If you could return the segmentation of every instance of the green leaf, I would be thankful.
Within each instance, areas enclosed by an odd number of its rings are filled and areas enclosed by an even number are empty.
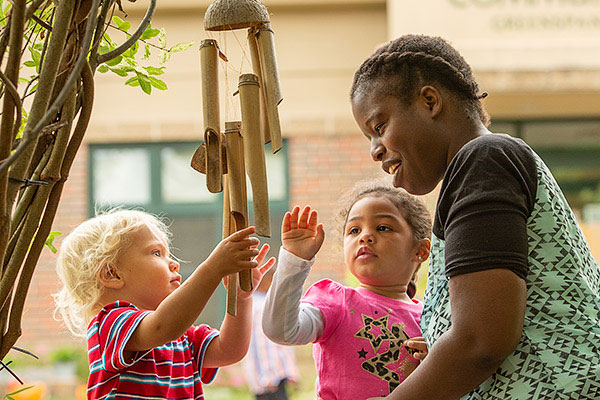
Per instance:
[[[165,29],[163,28],[161,28],[159,34],[157,35],[157,39],[159,43],[159,47],[166,49],[167,44],[166,33]]]
[[[137,76],[134,76],[126,81],[125,84],[126,85],[134,87],[140,86],[140,84]]]
[[[145,40],[153,38],[159,35],[161,31],[159,29],[155,29],[151,28],[151,25],[148,25],[148,26],[146,29],[142,34],[140,38],[140,40]]]
[[[135,42],[130,48],[123,53],[123,56],[126,57],[130,58],[134,58],[139,48],[139,42]]]
[[[165,67],[155,68],[157,67],[147,66],[149,67],[144,67],[144,70],[150,75],[160,75],[164,74],[164,71]]]
[[[126,32],[130,29],[131,25],[129,22],[123,20],[117,16],[113,16],[112,20],[115,24],[119,30]]]
[[[152,86],[160,90],[166,90],[168,89],[167,84],[163,81],[159,79],[152,76],[149,76],[149,80],[150,80]]]
[[[163,50],[159,53],[158,58],[158,60],[161,65],[167,63],[165,62],[169,61],[171,54],[169,51]]]
[[[144,49],[145,49],[143,57],[144,60],[149,60],[151,54],[150,49],[150,47],[148,43],[145,43]]]
[[[139,73],[136,73],[138,78],[139,83],[142,90],[147,94],[151,94],[151,90],[152,86],[150,79],[150,77]]]
[[[118,75],[124,77],[128,75],[128,71],[129,72],[132,70],[130,68],[123,66],[118,66],[116,67],[109,67],[109,70]]]
[[[177,52],[183,51],[187,49],[192,46],[193,46],[194,42],[193,41],[191,42],[185,42],[179,43],[176,45],[170,48],[169,51],[174,53]]]
[[[123,56],[121,55],[118,56],[112,59],[107,61],[106,64],[109,66],[114,66],[120,63],[123,58]]]
[[[50,250],[51,251],[56,254],[57,253],[57,249],[56,248],[53,244],[54,239],[57,235],[58,236],[63,234],[60,232],[50,232],[45,242],[45,246],[49,248]]]
[[[98,67],[97,71],[101,73],[105,73],[109,71],[109,70],[108,66],[103,64]]]
[[[38,64],[33,61],[25,61],[24,64],[25,66],[30,67],[36,67]]]

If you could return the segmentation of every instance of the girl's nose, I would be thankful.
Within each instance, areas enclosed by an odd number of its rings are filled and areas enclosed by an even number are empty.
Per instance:
[[[365,231],[364,230],[359,239],[359,243],[374,243],[374,236],[369,232]]]
[[[173,260],[171,260],[169,264],[169,269],[172,271],[178,272],[180,267],[179,263]]]
[[[370,150],[372,159],[377,162],[382,160],[385,153],[385,147],[377,140],[372,140],[371,143],[371,148]]]

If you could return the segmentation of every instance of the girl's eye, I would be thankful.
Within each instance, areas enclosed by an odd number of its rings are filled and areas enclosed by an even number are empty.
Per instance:
[[[381,225],[382,226],[378,226],[378,231],[388,231],[392,229],[390,227]]]
[[[359,233],[359,229],[357,228],[352,228],[348,230],[348,234],[351,235],[353,235]]]

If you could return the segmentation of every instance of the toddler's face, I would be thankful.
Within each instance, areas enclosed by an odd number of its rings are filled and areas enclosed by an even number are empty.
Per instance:
[[[411,228],[395,205],[389,200],[384,197],[365,197],[356,202],[349,212],[344,232],[344,252],[346,264],[351,272],[362,284],[380,287],[391,287],[408,284],[418,263],[417,259],[419,246],[413,235]]]
[[[181,276],[179,272],[179,264],[170,257],[168,246],[163,236],[155,228],[145,225],[135,231],[130,233],[127,238],[130,244],[120,251],[115,264],[117,272],[125,284],[122,290],[123,299],[132,303],[142,309],[155,310],[164,299],[181,285]]]

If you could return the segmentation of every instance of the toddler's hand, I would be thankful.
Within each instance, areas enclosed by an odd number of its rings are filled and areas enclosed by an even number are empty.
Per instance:
[[[221,277],[236,273],[242,270],[255,268],[259,265],[255,258],[260,252],[256,249],[259,243],[259,239],[249,236],[255,232],[255,228],[251,226],[236,232],[221,241],[211,253],[206,262],[214,267],[219,273]]]
[[[284,249],[302,259],[309,260],[314,257],[322,245],[324,238],[324,231],[322,223],[317,224],[318,220],[318,214],[316,210],[311,210],[311,206],[305,206],[300,214],[300,207],[295,206],[292,211],[285,214],[282,224],[282,241]]]
[[[405,341],[403,344],[407,349],[412,356],[417,359],[422,361],[428,355],[428,350],[427,345],[423,337],[414,337]]]
[[[251,297],[253,292],[257,289],[264,275],[272,268],[275,263],[276,259],[272,257],[261,266],[252,270],[253,289],[249,292],[243,291],[238,285],[238,292],[237,297],[241,299],[245,299]],[[270,248],[269,244],[264,244],[261,248],[259,254],[254,258],[258,266],[262,263]],[[224,276],[223,281],[224,287],[227,288],[227,283],[229,276]]]

